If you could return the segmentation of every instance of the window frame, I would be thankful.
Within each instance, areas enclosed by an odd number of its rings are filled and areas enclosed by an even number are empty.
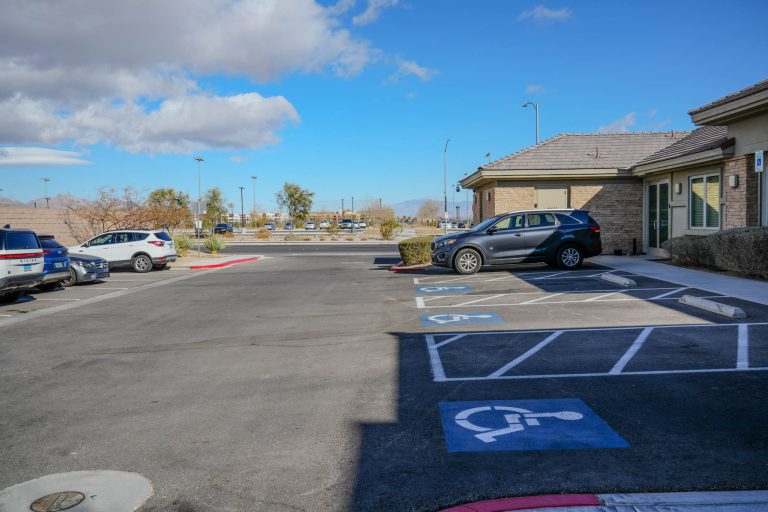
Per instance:
[[[699,174],[688,176],[688,227],[692,230],[710,230],[708,231],[720,230],[722,225],[722,201],[723,186],[721,173],[719,171],[703,174]],[[707,178],[718,176],[718,192],[717,196],[718,214],[718,222],[717,226],[709,226],[707,222]],[[694,211],[692,199],[693,197],[693,179],[703,179],[703,209],[702,216],[703,226],[693,226],[693,217]]]

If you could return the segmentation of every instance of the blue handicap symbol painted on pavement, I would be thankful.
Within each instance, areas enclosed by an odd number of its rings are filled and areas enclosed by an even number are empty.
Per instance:
[[[496,312],[478,311],[466,313],[435,313],[425,314],[421,316],[422,327],[471,325],[478,324],[498,324],[503,323],[502,319]]]
[[[449,452],[525,451],[607,448],[628,448],[629,444],[613,430],[583,402],[577,399],[553,399],[549,400],[505,400],[462,402],[441,402],[439,405],[446,445]]]
[[[468,292],[472,291],[472,288],[468,286],[422,286],[417,288],[417,292],[422,293],[451,293]]]

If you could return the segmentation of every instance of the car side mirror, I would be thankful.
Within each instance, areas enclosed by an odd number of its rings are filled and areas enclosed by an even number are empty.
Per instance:
[[[494,226],[487,230],[487,234],[491,235],[497,232],[498,230],[498,228]]]

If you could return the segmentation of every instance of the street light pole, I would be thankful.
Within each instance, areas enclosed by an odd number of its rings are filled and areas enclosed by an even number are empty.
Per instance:
[[[252,219],[254,223],[254,228],[256,225],[256,182],[257,176],[250,176],[253,181],[253,204]]]
[[[44,183],[44,198],[46,202],[46,208],[49,208],[49,201],[47,189],[48,182],[52,181],[51,180],[51,179],[47,177],[43,177],[42,180]]]
[[[200,256],[200,234],[202,226],[200,219],[201,186],[201,182],[200,163],[204,161],[203,157],[197,156],[193,159],[197,161],[198,181],[198,194],[197,203],[195,224],[195,228],[197,244],[197,248],[198,256]]]
[[[244,226],[245,218],[244,213],[243,192],[243,191],[245,187],[241,186],[239,186],[241,198],[241,230],[240,228],[241,233],[244,233]]]
[[[448,145],[451,140],[450,138],[446,140],[444,151],[444,216],[443,220],[444,228],[444,235],[448,233],[447,221],[448,217],[447,196],[447,151]]]
[[[536,140],[536,144],[540,143],[539,142],[539,108],[538,103],[528,102],[522,106],[525,108],[529,106],[533,106],[535,112]]]

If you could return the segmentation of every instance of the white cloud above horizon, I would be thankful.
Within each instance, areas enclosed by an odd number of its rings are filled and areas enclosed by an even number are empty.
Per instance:
[[[631,128],[637,124],[637,112],[630,112],[624,116],[598,128],[598,133],[625,133],[631,131]]]
[[[531,84],[526,87],[526,94],[537,94],[545,92],[545,88],[543,85],[537,84]]]
[[[424,82],[431,80],[438,72],[437,70],[424,67],[415,62],[416,61],[398,59],[398,68],[387,80],[387,82],[396,82],[405,77],[410,76],[414,76]]]
[[[368,0],[366,10],[352,19],[353,24],[358,25],[364,25],[369,24],[377,20],[385,9],[398,5],[399,0]],[[346,5],[346,2],[338,2],[343,4]]]
[[[517,17],[518,21],[532,20],[537,23],[544,24],[542,23],[560,22],[564,21],[571,17],[572,12],[569,8],[552,9],[542,5],[538,5],[523,12]]]
[[[61,166],[84,165],[90,164],[91,162],[81,159],[81,153],[73,151],[68,151],[42,147],[20,147],[6,146],[0,148],[0,166]]]

